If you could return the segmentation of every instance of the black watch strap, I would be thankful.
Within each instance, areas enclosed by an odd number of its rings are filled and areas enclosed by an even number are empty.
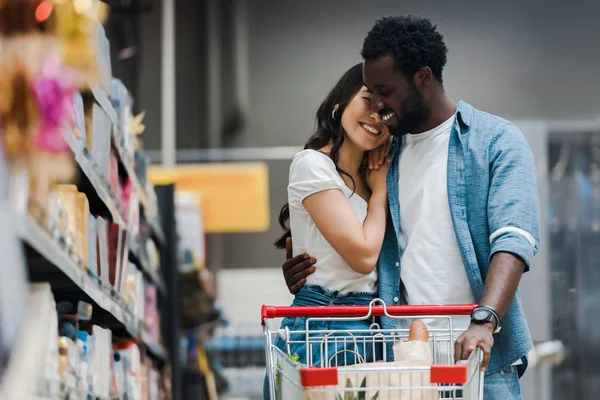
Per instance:
[[[500,318],[498,314],[495,309],[489,306],[477,306],[473,311],[471,317],[471,321],[476,324],[480,324],[482,325],[488,322],[492,324],[494,334],[499,332],[501,330],[500,323]]]

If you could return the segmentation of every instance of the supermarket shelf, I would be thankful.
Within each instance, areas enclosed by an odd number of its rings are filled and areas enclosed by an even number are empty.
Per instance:
[[[90,82],[89,84],[93,95],[98,104],[100,105],[107,114],[113,124],[116,125],[117,123],[117,114],[115,109],[113,105],[107,92],[97,84]]]
[[[164,236],[158,218],[157,206],[150,200],[150,196],[148,195],[148,191],[153,189],[143,187],[135,172],[133,161],[128,158],[123,146],[122,139],[115,134],[113,137],[116,149],[119,156],[120,162],[123,166],[128,176],[139,195],[139,202],[143,209],[153,234],[160,243],[164,243]]]
[[[145,207],[149,207],[148,197],[137,176],[134,166],[134,160],[129,156],[125,150],[124,140],[122,134],[115,124],[112,137],[114,146],[117,151],[120,164],[123,166],[130,180],[139,194],[140,204]]]
[[[139,241],[134,239],[130,241],[130,260],[134,262],[142,272],[150,281],[156,285],[158,289],[161,294],[166,294],[166,289],[163,281],[161,276],[158,271],[153,270],[149,265],[147,258],[142,256],[141,249]]]
[[[119,400],[120,396],[115,398],[100,396],[96,394],[85,392],[76,387],[65,384],[59,380],[52,380],[46,378],[38,379],[35,399],[46,399],[67,398],[75,396],[77,398],[92,398],[95,400]]]
[[[124,226],[125,223],[120,210],[121,208],[119,203],[115,198],[110,188],[108,181],[99,173],[95,162],[90,156],[88,151],[81,142],[77,140],[72,128],[66,128],[64,136],[75,157],[75,159],[82,172],[89,181],[95,191],[97,196],[108,210],[114,222]]]
[[[157,342],[152,338],[150,336],[145,330],[142,330],[142,340],[145,344],[148,352],[156,358],[163,361],[167,360],[167,354],[165,348],[161,344]]]
[[[107,311],[132,334],[138,330],[135,326],[134,318],[119,305],[116,300],[91,278],[85,270],[84,271],[70,254],[65,245],[64,248],[56,241],[38,224],[30,216],[16,215],[18,219],[17,225],[20,229],[20,236],[22,240],[34,249],[48,261],[61,271],[101,308]]]
[[[162,244],[166,243],[165,235],[164,234],[161,226],[157,217],[150,219],[148,221],[150,228],[154,236],[158,241],[161,245]]]
[[[113,125],[112,136],[121,163],[140,195],[139,199],[140,203],[144,209],[145,213],[155,237],[160,243],[164,243],[165,239],[164,234],[158,220],[158,215],[157,206],[151,202],[148,193],[149,188],[142,185],[135,172],[134,163],[126,153],[121,133],[118,129],[117,113],[107,93],[96,84],[89,83],[94,97],[109,117]]]
[[[99,307],[107,312],[133,337],[140,338],[143,342],[145,338],[149,338],[142,329],[142,324],[128,311],[119,302],[109,291],[96,282],[92,278],[71,255],[65,243],[61,245],[59,241],[52,238],[31,216],[13,213],[15,226],[19,228],[19,235],[22,240],[39,254],[59,271],[63,273],[69,280],[77,286],[79,290]],[[152,354],[157,357],[164,356],[164,352],[160,351],[161,346],[151,341],[147,346],[155,350]],[[59,283],[60,287],[67,287]]]

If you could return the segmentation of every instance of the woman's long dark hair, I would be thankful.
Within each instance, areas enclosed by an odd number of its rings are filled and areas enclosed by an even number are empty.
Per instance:
[[[329,156],[336,166],[338,172],[349,177],[355,188],[355,182],[352,176],[338,167],[338,163],[339,151],[344,141],[345,136],[341,121],[342,114],[347,106],[353,98],[360,90],[363,84],[362,75],[362,63],[359,63],[348,70],[340,79],[330,92],[319,108],[316,114],[316,131],[308,140],[303,149],[312,149],[318,151],[327,145],[331,145]],[[280,226],[284,229],[284,234],[274,243],[277,248],[281,249],[285,248],[287,238],[291,237],[291,232],[289,224],[290,215],[289,212],[289,205],[287,202],[281,210],[278,219]],[[331,115],[336,105],[338,105],[335,115]]]

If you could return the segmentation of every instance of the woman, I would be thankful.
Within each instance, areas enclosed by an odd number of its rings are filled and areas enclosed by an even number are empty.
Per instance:
[[[380,169],[367,172],[363,165],[365,152],[378,148],[388,140],[389,132],[380,115],[372,109],[369,92],[362,83],[362,64],[357,64],[345,73],[329,94],[317,112],[317,129],[302,151],[295,156],[290,167],[288,193],[288,202],[281,211],[279,221],[286,232],[275,244],[278,248],[285,248],[286,240],[293,235],[293,254],[310,254],[318,260],[315,272],[307,278],[307,283],[295,296],[293,306],[348,305],[368,305],[377,295],[377,274],[376,265],[384,237],[388,205],[386,181],[387,163]],[[359,340],[356,348],[352,340],[341,341],[339,346],[327,345],[327,360],[322,359],[319,343],[313,345],[308,356],[303,335],[292,335],[292,341],[299,341],[288,348],[280,338],[275,345],[290,355],[297,354],[301,362],[312,366],[350,364],[356,362],[356,351],[367,361],[377,358],[372,346],[366,346]],[[373,320],[357,321],[319,321],[310,323],[309,330],[367,330]],[[288,328],[293,331],[306,329],[306,318],[287,319],[282,322],[282,329]],[[356,337],[361,333],[352,333]]]

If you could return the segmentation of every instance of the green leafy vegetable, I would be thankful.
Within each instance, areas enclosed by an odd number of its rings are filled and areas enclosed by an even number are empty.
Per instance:
[[[340,393],[336,394],[336,400],[366,400],[366,392],[367,384],[366,377],[364,377],[361,383],[360,388],[361,390],[356,394],[349,390],[345,391],[343,399]],[[347,377],[346,385],[346,389],[352,389],[352,385],[351,380]],[[377,400],[379,396],[379,392],[377,392],[370,400]]]

